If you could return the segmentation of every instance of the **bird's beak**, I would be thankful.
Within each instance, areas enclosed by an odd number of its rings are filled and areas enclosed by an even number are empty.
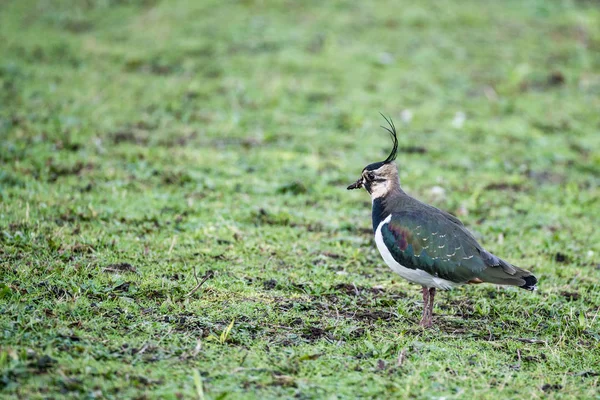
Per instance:
[[[347,187],[347,190],[359,189],[363,187],[363,181],[361,177],[359,180],[358,180],[354,183]]]

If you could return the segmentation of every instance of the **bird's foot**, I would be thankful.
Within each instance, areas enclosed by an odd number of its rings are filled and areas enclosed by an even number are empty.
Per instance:
[[[424,317],[420,322],[419,325],[425,328],[431,328],[432,326],[432,319]]]

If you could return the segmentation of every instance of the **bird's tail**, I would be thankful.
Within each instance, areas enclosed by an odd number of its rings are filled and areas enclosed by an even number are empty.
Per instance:
[[[525,283],[518,287],[528,290],[533,291],[537,289],[536,285],[538,281],[536,277],[533,275],[530,275],[523,277],[523,279]]]
[[[531,272],[512,265],[490,253],[486,254],[489,267],[482,271],[479,277],[482,281],[495,284],[517,286],[524,289],[532,291],[536,290],[537,279]]]
[[[480,274],[480,279],[484,282],[502,285],[506,285],[517,286],[524,289],[532,291],[536,290],[537,278],[530,272],[513,266],[514,274],[507,273],[503,268],[497,267],[490,267],[488,268]]]

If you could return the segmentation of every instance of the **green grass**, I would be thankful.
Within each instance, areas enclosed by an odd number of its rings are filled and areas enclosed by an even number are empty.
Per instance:
[[[151,0],[21,1],[0,1],[0,398],[415,398],[420,399],[599,398],[600,374],[600,8],[595,1],[347,1],[155,1]],[[541,282],[536,293],[481,284],[438,295],[433,330],[420,329],[420,289],[395,276],[379,258],[370,231],[370,201],[365,191],[346,192],[366,164],[385,158],[390,146],[379,112],[391,115],[399,129],[402,150],[398,158],[403,188],[417,197],[460,216],[489,250],[535,273]],[[194,293],[197,278],[213,275]]]

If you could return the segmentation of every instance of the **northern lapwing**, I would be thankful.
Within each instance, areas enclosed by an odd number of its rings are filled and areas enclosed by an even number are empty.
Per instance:
[[[456,216],[415,199],[403,191],[400,185],[398,171],[395,161],[398,149],[398,142],[396,130],[392,120],[384,117],[390,128],[384,127],[389,133],[393,141],[393,147],[388,157],[383,161],[370,164],[363,169],[361,177],[347,188],[349,190],[363,188],[370,194],[372,201],[372,222],[376,245],[383,259],[392,270],[407,280],[421,285],[424,305],[420,325],[431,328],[433,306],[436,289],[449,289],[464,284],[487,283],[516,286],[528,290],[535,290],[537,279],[531,272],[512,265],[484,249]]]

